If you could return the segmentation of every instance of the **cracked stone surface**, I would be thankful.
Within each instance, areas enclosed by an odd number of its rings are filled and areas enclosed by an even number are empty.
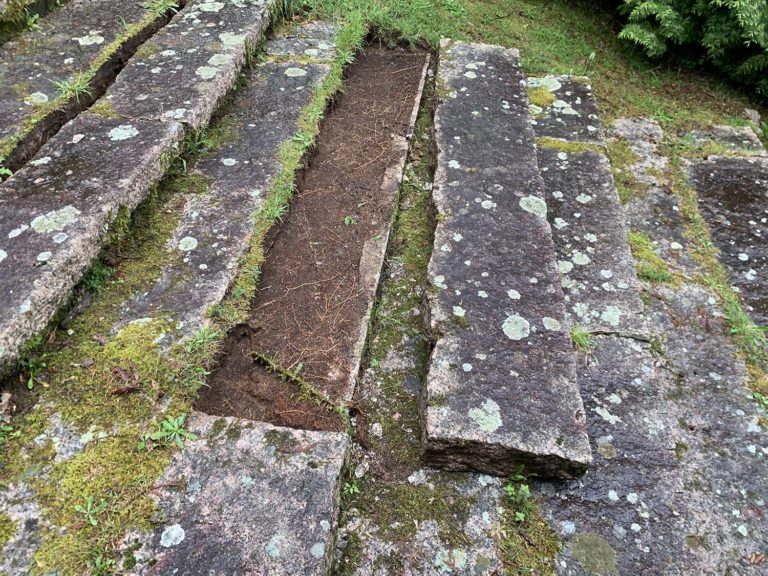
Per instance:
[[[529,90],[545,90],[550,93],[551,104],[545,106],[529,105],[537,137],[549,137],[575,141],[600,143],[603,133],[596,101],[592,94],[592,90],[587,78],[572,76],[547,76],[539,78],[528,78],[527,83]]]
[[[125,32],[124,24],[137,25],[152,13],[142,6],[142,2],[126,2],[116,3],[110,0],[73,0],[38,20],[39,29],[29,30],[10,41],[0,46],[0,144],[18,132],[25,120],[34,114],[39,105],[55,101],[58,96],[56,82],[65,81],[90,68],[106,48]],[[146,26],[152,25],[148,19]]]
[[[337,31],[337,26],[331,22],[321,21],[313,21],[281,31],[275,36],[270,38],[265,44],[265,53],[270,57],[278,59],[290,59],[300,57],[324,61],[331,61],[335,55],[335,35]]]
[[[156,527],[151,534],[133,533],[126,536],[126,542],[142,544],[133,553],[137,565],[126,569],[128,574],[145,576],[167,574],[204,574],[222,576],[234,574],[287,576],[327,574],[332,556],[337,518],[341,471],[349,449],[349,439],[345,433],[300,431],[243,420],[192,413],[188,428],[199,437],[178,454],[157,484],[164,487],[153,492],[158,503]]]
[[[0,186],[0,290],[4,303],[0,318],[0,365],[12,362],[24,342],[46,325],[98,253],[111,223],[122,206],[133,210],[147,195],[151,187],[165,172],[165,158],[182,138],[181,124],[109,119],[85,113],[69,123],[41,149],[31,162]]]
[[[439,214],[429,275],[432,286],[430,301],[432,328],[440,335],[435,346],[423,399],[423,446],[425,462],[449,469],[472,469],[506,476],[520,464],[541,475],[571,477],[584,471],[591,459],[585,428],[583,406],[575,379],[574,358],[565,324],[565,310],[541,180],[536,161],[534,139],[517,52],[487,45],[443,42],[437,80],[447,93],[438,105],[435,122],[438,152],[434,199]]]
[[[271,0],[192,0],[174,16],[170,23],[148,41],[119,74],[106,96],[117,114],[130,118],[143,118],[166,121],[179,121],[196,129],[206,125],[220,100],[233,86],[240,70],[245,63],[248,46],[256,46],[269,23]]]
[[[124,321],[150,316],[169,315],[178,323],[183,335],[189,336],[204,322],[208,308],[222,300],[238,269],[238,263],[248,247],[253,230],[253,218],[280,167],[277,157],[280,146],[296,132],[299,115],[312,98],[314,87],[324,79],[329,71],[329,65],[291,62],[277,63],[267,62],[254,70],[244,88],[240,90],[224,120],[235,136],[209,156],[198,161],[191,173],[192,177],[204,179],[207,189],[204,193],[189,194],[178,225],[167,248],[179,254],[180,258],[171,260],[151,289],[128,303],[122,316]],[[303,74],[294,74],[299,69]]]
[[[765,246],[768,241],[768,158],[715,156],[691,163],[688,168],[689,178],[697,193],[701,212],[710,230],[713,242],[720,251],[720,259],[729,271],[733,285],[742,295],[754,320],[759,324],[768,325],[768,251]]]

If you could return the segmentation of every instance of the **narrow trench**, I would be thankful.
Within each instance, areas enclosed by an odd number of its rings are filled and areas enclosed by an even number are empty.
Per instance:
[[[164,14],[156,18],[152,24],[130,38],[100,66],[89,83],[89,91],[64,103],[36,124],[32,130],[21,139],[3,162],[3,166],[14,173],[30,160],[47,141],[57,133],[68,122],[89,108],[105,94],[107,90],[114,82],[117,76],[142,45],[167,24],[176,12],[184,7],[188,0],[178,0],[176,9],[170,9]]]
[[[396,194],[382,194],[382,183],[390,167],[403,155],[393,144],[398,136],[406,138],[424,67],[425,53],[368,47],[350,68],[345,90],[323,122],[317,147],[300,179],[290,210],[268,240],[259,288],[252,302],[249,321],[231,330],[219,361],[195,407],[206,413],[269,422],[284,426],[317,430],[343,430],[345,420],[331,407],[350,404],[357,374],[356,347],[372,298],[360,274],[372,242],[384,242],[396,205]]]

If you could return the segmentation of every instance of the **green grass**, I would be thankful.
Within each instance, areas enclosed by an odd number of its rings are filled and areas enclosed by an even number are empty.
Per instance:
[[[628,240],[635,262],[637,277],[652,284],[672,283],[674,279],[674,276],[664,261],[658,254],[650,238],[645,234],[636,230],[631,230],[628,234]]]

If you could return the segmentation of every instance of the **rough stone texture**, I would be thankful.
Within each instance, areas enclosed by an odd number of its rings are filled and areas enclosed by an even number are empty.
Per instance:
[[[232,141],[225,143],[210,157],[200,160],[190,175],[206,179],[209,190],[205,193],[189,194],[178,225],[169,243],[168,249],[178,254],[180,258],[171,260],[156,283],[145,293],[128,303],[122,318],[126,320],[168,314],[180,323],[181,334],[188,335],[196,330],[204,320],[209,307],[221,301],[237,271],[239,260],[248,248],[253,229],[253,218],[280,167],[276,156],[280,145],[295,133],[297,120],[302,109],[311,100],[313,87],[325,77],[330,67],[323,64],[267,63],[254,70],[246,86],[241,90],[224,120],[235,135]],[[304,72],[301,76],[294,75],[297,71]]]
[[[629,228],[643,232],[653,240],[656,251],[667,263],[673,269],[684,271],[694,270],[697,266],[686,251],[687,241],[683,233],[682,218],[680,213],[678,199],[670,189],[664,173],[668,165],[668,159],[659,151],[665,135],[656,121],[642,118],[622,118],[615,121],[609,129],[609,141],[620,141],[626,144],[637,158],[628,168],[633,178],[647,188],[640,196],[629,201],[623,208]]]
[[[56,100],[58,94],[54,82],[67,80],[89,69],[105,48],[124,32],[124,23],[137,24],[152,13],[139,2],[115,2],[111,0],[73,0],[38,21],[40,28],[28,31],[0,47],[0,143],[17,133],[25,120],[35,113],[36,105]]]
[[[329,61],[335,57],[335,36],[337,29],[335,24],[324,21],[313,21],[305,23],[300,26],[288,28],[279,32],[265,43],[265,52],[268,57],[279,59],[285,58],[290,59],[300,57]]]
[[[538,161],[546,189],[549,221],[552,227],[562,285],[565,296],[569,324],[578,325],[592,332],[613,332],[636,333],[641,330],[643,305],[638,293],[634,265],[627,238],[627,232],[607,157],[602,152],[590,151],[575,153],[540,147],[538,151]]]
[[[552,89],[561,105],[549,108],[533,123],[536,135],[565,141],[561,150],[556,142],[540,141],[537,154],[539,167],[545,186],[549,220],[555,245],[570,325],[579,325],[592,332],[617,333],[641,333],[643,304],[638,295],[634,264],[628,243],[626,226],[608,159],[604,154],[597,105],[585,80],[568,77],[549,78],[529,80],[529,84]],[[566,143],[584,141],[598,145],[568,150]],[[570,109],[575,113],[563,113]]]
[[[768,325],[768,220],[768,158],[732,157],[711,157],[705,160],[693,162],[689,167],[689,176],[699,198],[700,209],[709,227],[713,241],[720,251],[720,259],[728,269],[734,286],[741,294],[756,322]]]
[[[759,138],[752,127],[736,127],[724,125],[720,125],[707,130],[691,131],[690,136],[695,143],[703,145],[710,144],[715,144],[726,147],[736,153],[741,153],[744,155],[751,155],[768,156],[768,155]]]
[[[157,484],[164,487],[152,491],[158,503],[157,526],[151,534],[130,534],[125,542],[138,541],[143,545],[133,553],[138,563],[126,573],[135,575],[204,574],[211,576],[247,575],[262,576],[326,575],[332,558],[342,470],[350,446],[347,434],[301,431],[241,420],[194,413],[189,420],[189,429],[199,437],[178,454]]]
[[[433,352],[428,380],[423,396],[423,449],[426,462],[450,469],[473,469],[505,476],[522,463],[531,472],[549,476],[574,476],[584,471],[591,459],[585,428],[583,406],[575,380],[574,359],[565,324],[565,311],[538,167],[523,80],[516,52],[493,46],[445,42],[442,47],[437,83],[447,92],[437,108],[435,124],[438,153],[434,198],[439,213],[429,277],[433,287],[430,303],[432,327],[439,336]]]
[[[592,90],[587,78],[570,76],[547,76],[540,78],[529,78],[527,84],[530,90],[547,90],[555,100],[548,106],[538,106],[532,103],[530,108],[537,137],[559,138],[571,141],[600,142],[602,138],[602,131],[597,104],[592,94]]]
[[[665,288],[653,296],[654,326],[667,344],[664,358],[655,357],[646,345],[627,338],[598,337],[594,355],[579,368],[579,381],[585,400],[590,437],[595,453],[595,465],[579,482],[540,484],[543,505],[554,528],[563,536],[566,545],[558,561],[559,575],[613,574],[668,575],[764,574],[765,565],[753,564],[766,549],[768,489],[764,481],[768,467],[768,436],[758,425],[758,411],[745,386],[745,370],[725,332],[713,295],[700,287],[685,286],[677,293]]]
[[[122,206],[132,210],[147,195],[152,184],[165,172],[164,157],[172,151],[183,135],[180,124],[108,119],[84,113],[64,127],[58,135],[49,141],[29,164],[0,186],[0,291],[4,304],[0,318],[0,365],[14,361],[22,343],[46,325],[98,252],[109,225]]]
[[[128,118],[143,118],[167,121],[179,121],[196,129],[206,125],[220,100],[232,87],[245,60],[248,46],[256,46],[268,24],[271,0],[223,0],[219,1],[193,0],[175,15],[171,22],[146,43],[121,72],[106,96],[117,113]]]

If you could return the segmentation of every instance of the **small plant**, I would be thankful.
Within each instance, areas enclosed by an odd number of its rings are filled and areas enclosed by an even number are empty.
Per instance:
[[[353,496],[359,494],[360,492],[359,486],[355,480],[350,480],[352,481],[345,482],[343,488],[343,492],[345,496]]]
[[[0,178],[8,177],[12,176],[12,174],[11,170],[4,166],[3,165],[6,159],[6,157],[2,155],[0,155]]]
[[[87,292],[94,294],[98,292],[102,287],[113,275],[113,269],[100,261],[96,261],[83,278],[83,286]]]
[[[356,219],[349,215],[348,215],[344,217],[344,224],[348,226],[354,225],[357,223]]]
[[[100,552],[95,555],[93,559],[89,564],[91,576],[111,576],[117,572],[117,564],[115,559],[106,557],[103,553]]]
[[[6,424],[0,424],[0,446],[2,446],[8,439],[19,435],[19,431],[15,432],[13,426]]]
[[[574,326],[570,328],[570,336],[574,347],[587,353],[589,353],[594,349],[595,345],[590,333],[581,326]]]
[[[86,521],[94,527],[98,525],[98,515],[102,513],[107,508],[108,504],[104,499],[101,499],[98,505],[95,504],[95,500],[93,496],[89,495],[86,499],[85,506],[79,505],[79,504],[75,506],[75,511],[82,515]]]
[[[38,356],[31,356],[21,360],[21,365],[26,374],[26,385],[29,390],[32,390],[39,379],[40,375],[44,372],[47,367],[47,359],[49,355],[46,352]]]
[[[179,448],[183,448],[186,440],[197,440],[196,435],[184,429],[184,425],[187,414],[182,414],[175,418],[171,417],[166,417],[154,432],[142,435],[138,447],[141,449],[149,449],[155,446],[169,446],[174,444]]]
[[[60,98],[64,100],[70,100],[74,98],[79,104],[80,98],[86,95],[91,96],[92,94],[89,82],[89,78],[85,75],[81,73],[67,80],[54,80],[52,83],[56,89]]]
[[[768,413],[768,396],[754,391],[753,396],[759,407],[764,411]]]
[[[29,30],[37,30],[41,29],[40,23],[39,25],[38,21],[41,15],[32,12],[25,8],[24,23],[25,27]]]
[[[150,0],[142,5],[146,9],[152,12],[158,16],[162,16],[168,13],[176,13],[178,9],[176,0]]]
[[[529,485],[527,483],[524,474],[524,468],[521,464],[504,488],[508,502],[514,514],[514,518],[515,522],[522,523],[528,519],[532,510],[532,505]]]

